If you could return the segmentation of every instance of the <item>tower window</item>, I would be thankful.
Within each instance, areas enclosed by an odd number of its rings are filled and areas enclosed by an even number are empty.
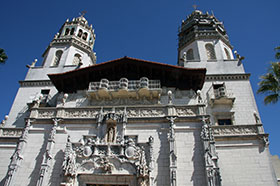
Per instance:
[[[70,34],[71,35],[73,35],[75,30],[75,28],[72,28]]]
[[[214,86],[213,87],[215,98],[219,98],[227,96],[226,95],[226,89],[224,83],[216,83],[212,85]]]
[[[189,49],[187,52],[187,60],[194,60],[194,58],[193,49]]]
[[[42,100],[41,101],[40,106],[46,106],[48,101],[49,101],[49,95],[50,89],[42,89],[41,92],[42,96]]]
[[[230,119],[218,119],[217,123],[218,121],[218,125],[232,125],[232,120]]]
[[[216,60],[216,56],[214,46],[213,45],[208,43],[208,44],[205,45],[207,55],[207,59],[210,60]]]
[[[225,48],[224,49],[226,56],[227,60],[230,60],[231,59],[229,51]]]
[[[83,32],[81,31],[83,30],[79,29],[78,36],[78,37],[82,37]]]
[[[63,50],[60,50],[56,51],[54,60],[52,66],[58,66],[63,52],[61,51]]]
[[[65,35],[68,35],[70,31],[70,29],[68,28],[66,28],[65,33]]]
[[[82,39],[86,40],[88,35],[85,31],[83,34],[83,35]]]
[[[82,58],[80,54],[75,54],[74,57],[72,64],[74,65],[78,65],[81,64]]]

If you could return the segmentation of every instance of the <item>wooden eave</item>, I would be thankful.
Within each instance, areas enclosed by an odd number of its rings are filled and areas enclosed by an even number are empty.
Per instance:
[[[172,87],[177,88],[181,90],[188,90],[192,89],[196,91],[202,89],[205,80],[206,68],[200,68],[196,69],[192,68],[186,68],[173,65],[166,64],[138,59],[129,57],[125,57],[117,59],[110,61],[101,63],[87,67],[74,70],[62,73],[54,74],[48,74],[50,79],[59,92],[70,93],[75,92],[79,90],[84,90],[88,89],[89,83],[92,82],[97,82],[104,78],[108,79],[110,81],[117,81],[124,77],[130,80],[138,80],[142,77],[146,77],[152,80],[161,80],[161,86]]]

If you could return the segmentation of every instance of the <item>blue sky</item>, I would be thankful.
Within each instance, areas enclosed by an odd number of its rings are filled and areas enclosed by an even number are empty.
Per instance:
[[[246,71],[251,73],[251,82],[254,93],[256,92],[259,76],[265,73],[270,61],[274,61],[274,48],[280,44],[279,39],[279,10],[280,0],[260,1],[251,1],[237,0],[233,1],[221,0],[202,0],[198,1],[192,0],[117,0],[87,0],[75,1],[71,0],[27,1],[20,1],[10,0],[1,2],[1,12],[0,47],[5,49],[9,57],[6,65],[0,65],[1,104],[0,111],[1,121],[9,111],[19,86],[18,81],[23,80],[27,71],[26,64],[30,64],[36,57],[41,64],[41,56],[55,34],[67,18],[71,19],[78,16],[81,11],[87,11],[85,16],[89,22],[93,24],[97,36],[94,50],[97,54],[98,63],[126,56],[172,64],[177,64],[177,38],[178,28],[182,20],[193,11],[192,5],[196,3],[203,12],[213,12],[218,19],[223,22],[230,38],[231,43],[238,52],[245,57],[244,64]],[[270,147],[271,153],[280,155],[280,139],[279,135],[280,127],[278,116],[280,112],[280,104],[264,106],[262,95],[256,95],[256,99],[264,126],[266,132],[270,134]]]

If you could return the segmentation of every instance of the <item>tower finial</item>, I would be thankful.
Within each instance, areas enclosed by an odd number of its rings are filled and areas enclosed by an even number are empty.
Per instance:
[[[80,13],[81,17],[85,17],[83,16],[88,12],[84,10]]]
[[[197,5],[195,3],[193,6],[194,10],[197,10]]]
[[[197,4],[197,0],[194,0],[194,2],[193,6],[194,10],[197,10],[198,5]]]

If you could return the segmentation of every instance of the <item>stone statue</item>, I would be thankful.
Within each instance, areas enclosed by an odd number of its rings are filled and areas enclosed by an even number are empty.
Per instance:
[[[108,130],[107,135],[107,142],[114,142],[115,136],[115,131],[114,127],[110,127]]]
[[[168,104],[172,104],[173,100],[172,99],[172,91],[170,90],[167,92],[168,96]]]

